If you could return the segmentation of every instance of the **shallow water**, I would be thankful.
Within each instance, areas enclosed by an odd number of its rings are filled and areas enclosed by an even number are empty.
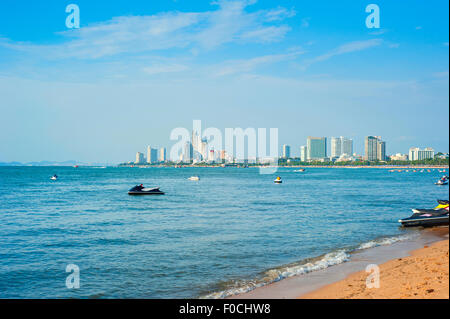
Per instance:
[[[257,168],[141,168],[0,167],[0,298],[177,298],[207,296],[220,297],[288,276],[312,264],[327,267],[335,262],[345,261],[345,254],[354,249],[389,243],[413,235],[415,231],[400,229],[397,220],[410,215],[412,207],[434,207],[437,198],[448,198],[448,186],[437,186],[433,183],[443,174],[435,170],[431,172],[390,172],[386,169],[310,168],[301,174],[290,168],[280,168],[277,174],[283,178],[283,184],[273,184],[274,175],[260,175]],[[137,197],[127,196],[127,190],[139,182],[147,186],[160,186],[167,195]],[[80,267],[81,288],[66,289],[66,265],[72,263]],[[199,175],[202,179],[198,182],[186,180],[191,175]],[[61,178],[56,182],[49,179],[55,172]]]

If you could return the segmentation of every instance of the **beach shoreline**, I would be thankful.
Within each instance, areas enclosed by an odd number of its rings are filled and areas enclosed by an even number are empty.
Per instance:
[[[449,240],[445,239],[410,252],[410,256],[391,260],[383,264],[379,265],[379,284],[374,287],[368,287],[366,282],[369,275],[367,271],[362,271],[352,274],[343,280],[328,285],[310,293],[299,296],[300,299],[449,299]],[[375,283],[368,281],[371,284]]]
[[[448,226],[420,230],[418,237],[409,240],[397,242],[389,245],[372,247],[355,252],[347,262],[309,273],[291,277],[262,286],[248,292],[231,296],[226,298],[233,299],[303,299],[382,298],[448,298],[448,239],[449,235]],[[403,284],[408,282],[408,278],[404,278],[398,272],[404,271],[402,265],[408,266],[415,257],[424,268],[420,268],[417,273],[411,272],[411,276],[419,281],[417,285],[430,288],[414,290],[414,282],[409,288],[412,295],[407,295],[407,286]],[[366,266],[375,264],[380,267],[380,276],[381,288],[368,291],[364,289],[367,277]],[[439,254],[446,256],[442,261],[437,261],[440,274],[432,278],[423,270],[427,267],[427,260],[431,258],[435,260]],[[443,290],[447,292],[446,297],[441,295]],[[382,287],[391,287],[387,291]],[[428,253],[433,252],[433,257]],[[441,269],[447,269],[446,273]],[[394,273],[392,269],[397,269]]]

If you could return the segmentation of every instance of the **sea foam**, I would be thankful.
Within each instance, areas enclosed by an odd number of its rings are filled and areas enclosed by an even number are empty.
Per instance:
[[[402,235],[381,238],[360,244],[357,248],[341,249],[331,252],[313,259],[309,259],[307,262],[303,261],[272,269],[265,272],[260,278],[246,281],[235,281],[231,283],[229,288],[221,291],[211,293],[200,298],[213,299],[220,299],[248,292],[268,284],[279,281],[283,279],[295,276],[307,274],[316,271],[324,269],[349,261],[351,257],[351,253],[354,252],[379,246],[390,245],[394,243],[411,239],[419,235],[417,234],[411,233]]]

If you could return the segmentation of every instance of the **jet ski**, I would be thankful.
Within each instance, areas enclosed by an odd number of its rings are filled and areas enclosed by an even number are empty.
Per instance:
[[[58,177],[56,174],[54,175],[49,179],[53,180],[57,180],[58,178]]]
[[[128,192],[129,195],[164,195],[165,193],[161,191],[160,191],[159,187],[150,188],[146,188],[141,184],[142,185],[138,185],[130,189]]]
[[[413,215],[407,218],[399,220],[403,227],[413,227],[419,226],[426,227],[442,225],[449,225],[449,200],[438,200],[439,205],[433,209],[412,209]]]
[[[444,178],[442,178],[435,183],[435,185],[442,185],[440,186],[444,185],[448,185],[449,183],[447,179],[443,177]]]
[[[280,184],[281,183],[282,183],[281,177],[279,175],[274,181],[274,183]]]

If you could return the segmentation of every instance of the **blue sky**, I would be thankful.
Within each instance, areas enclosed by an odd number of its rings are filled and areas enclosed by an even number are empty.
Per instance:
[[[170,131],[176,127],[191,128],[193,119],[201,119],[204,127],[266,127],[279,127],[279,144],[290,144],[293,155],[298,155],[300,146],[305,144],[307,136],[346,136],[354,139],[354,150],[362,154],[364,135],[380,135],[387,142],[387,153],[407,152],[410,146],[433,147],[439,151],[448,151],[449,93],[449,34],[448,1],[296,1],[137,1],[33,1],[1,0],[0,9],[0,161],[68,160],[119,162],[133,159],[135,151],[144,151],[146,145],[170,147],[174,142],[169,140]],[[73,2],[80,7],[81,29],[67,29],[65,6]],[[367,29],[365,7],[372,2],[380,7],[380,29]]]

